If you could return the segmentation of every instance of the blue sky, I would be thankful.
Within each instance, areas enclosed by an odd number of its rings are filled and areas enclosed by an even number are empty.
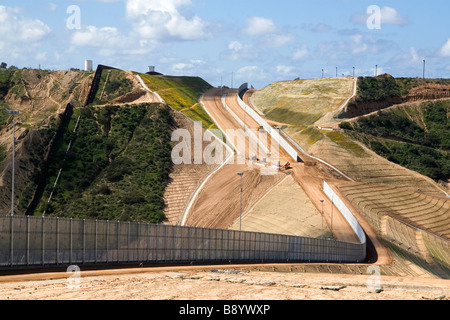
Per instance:
[[[276,1],[236,0],[223,1],[201,0],[101,0],[55,1],[3,0],[0,6],[0,60],[14,66],[61,70],[84,67],[84,60],[91,59],[96,64],[104,64],[123,69],[144,72],[153,64],[161,74],[199,76],[213,85],[237,86],[246,81],[258,89],[276,81],[304,78],[320,78],[324,69],[325,76],[335,77],[337,67],[339,76],[352,74],[354,66],[356,76],[374,75],[377,64],[379,73],[389,73],[397,77],[411,77],[422,76],[423,60],[426,60],[426,77],[450,78],[450,23],[448,19],[450,0],[399,0],[395,1],[361,0],[280,0]],[[379,11],[367,10],[374,5]]]

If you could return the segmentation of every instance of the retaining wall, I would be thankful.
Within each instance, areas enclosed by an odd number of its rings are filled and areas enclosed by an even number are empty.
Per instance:
[[[280,134],[277,129],[272,128],[255,110],[247,105],[241,98],[242,92],[248,89],[248,84],[244,84],[239,88],[237,100],[239,104],[244,110],[246,112],[268,132],[275,141],[296,161],[300,161],[300,159],[297,152]]]
[[[334,204],[348,222],[362,244],[366,244],[366,236],[364,231],[354,216],[351,211],[340,198],[336,193],[329,185],[325,180],[323,188],[324,192],[327,196]]]

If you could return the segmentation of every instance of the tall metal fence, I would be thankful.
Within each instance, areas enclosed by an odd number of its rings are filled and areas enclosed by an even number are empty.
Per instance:
[[[363,262],[366,254],[366,245],[322,239],[318,239],[272,234],[213,229],[160,225],[142,223],[22,216],[0,216],[0,268],[52,267],[50,266],[143,263],[195,263],[274,262]]]

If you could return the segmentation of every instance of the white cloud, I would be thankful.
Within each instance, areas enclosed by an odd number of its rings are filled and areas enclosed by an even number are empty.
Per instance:
[[[134,30],[139,36],[147,39],[166,40],[172,39],[185,40],[197,40],[209,38],[208,23],[197,16],[187,17],[180,12],[180,7],[192,5],[190,0],[167,0],[163,1],[157,0],[126,0],[126,13],[128,20],[132,22]]]
[[[277,28],[273,21],[269,19],[262,17],[251,17],[246,20],[246,25],[244,31],[244,33],[250,36],[258,36],[276,32]]]
[[[294,52],[292,58],[295,61],[301,60],[306,58],[309,54],[309,53],[308,49],[306,45],[304,45],[300,48],[297,48]]]
[[[104,27],[100,28],[93,26],[88,26],[73,33],[71,41],[72,46],[69,50],[69,52],[73,52],[78,48],[84,48],[88,47],[97,49],[98,54],[102,56],[113,56],[119,54],[141,55],[149,53],[157,47],[157,45],[154,41],[148,40],[140,40],[135,37],[123,35],[117,28],[109,27]]]
[[[0,41],[7,43],[24,43],[31,44],[39,42],[51,33],[51,29],[46,24],[39,20],[34,20],[21,15],[21,10],[17,8],[12,8],[4,6],[0,6],[0,31],[1,37]]]
[[[195,60],[195,59],[187,62],[183,62],[177,63],[172,66],[172,70],[177,73],[185,75],[192,74],[198,72],[200,68],[201,68],[206,64],[204,61],[200,60]]]
[[[260,38],[258,40],[260,45],[267,47],[281,47],[286,45],[294,40],[294,36],[287,32],[277,27],[274,22],[270,19],[262,17],[251,17],[246,20],[246,24],[243,33],[249,36],[256,36]]]
[[[237,71],[236,76],[238,78],[246,79],[250,80],[255,79],[259,80],[259,81],[267,78],[267,75],[257,66],[247,66],[242,68],[241,68]]]
[[[242,43],[238,41],[231,41],[228,45],[227,50],[226,50],[221,53],[221,57],[225,59],[236,61],[238,60],[242,60],[253,59],[257,57],[258,53],[252,45],[248,43]]]
[[[290,34],[286,33],[280,33],[282,32],[278,33],[268,34],[262,37],[260,42],[263,46],[270,47],[281,47],[286,45],[294,41],[294,36]]]
[[[439,51],[438,54],[441,56],[446,57],[450,57],[450,37],[447,41]]]
[[[401,25],[405,25],[409,23],[407,19],[403,17],[393,8],[385,6],[386,7],[381,8],[381,23],[384,24]]]
[[[108,27],[98,28],[94,26],[87,26],[82,30],[76,31],[73,35],[72,40],[72,44],[76,46],[89,47],[112,47],[117,46],[121,47],[126,45],[126,38],[122,36],[117,28]]]
[[[409,24],[409,21],[398,13],[397,10],[391,7],[383,6],[385,7],[380,8],[380,14],[381,24],[400,25],[405,25]],[[361,14],[357,13],[352,16],[351,21],[356,22],[354,23],[366,24],[368,19],[372,15],[367,13]]]
[[[282,65],[278,65],[276,68],[276,72],[281,75],[284,76],[290,76],[294,74],[295,68],[292,66]]]
[[[0,5],[0,51],[5,56],[4,59],[9,61],[10,64],[16,64],[21,61],[28,66],[34,58],[45,58],[45,52],[40,49],[43,40],[52,32],[51,28],[41,21],[37,19],[32,19],[23,15],[20,8],[13,8]]]

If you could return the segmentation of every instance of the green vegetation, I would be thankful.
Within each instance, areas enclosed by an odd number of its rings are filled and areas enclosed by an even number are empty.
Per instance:
[[[165,219],[163,195],[168,182],[172,164],[170,138],[173,122],[168,108],[157,104],[142,104],[144,105],[122,107],[112,106],[102,108],[88,107],[74,111],[64,127],[64,134],[58,143],[57,150],[51,159],[46,186],[41,201],[34,214],[40,215],[45,209],[47,215],[108,220],[160,222]],[[49,205],[47,202],[61,165],[63,169],[60,180]],[[79,114],[81,114],[80,125],[76,135],[72,132]],[[72,148],[66,155],[67,145],[75,137]]]
[[[360,158],[369,156],[367,154],[362,147],[343,133],[335,131],[331,131],[333,132],[327,132],[325,133],[328,138],[343,148],[351,153],[355,156]]]
[[[146,74],[139,74],[150,90],[158,93],[165,102],[174,109],[183,113],[195,121],[202,121],[203,127],[206,129],[217,129],[213,121],[203,109],[198,102],[202,94],[212,87],[202,79],[198,77],[184,77],[162,76],[154,76]]]
[[[103,69],[99,84],[99,88],[96,94],[93,104],[96,105],[102,105],[121,96],[131,92],[133,89],[133,83],[127,78],[127,74],[123,71],[119,70],[107,69]]]
[[[387,99],[389,97],[397,97],[401,96],[401,92],[399,87],[395,78],[391,77],[380,76],[378,77],[364,77],[358,78],[358,99],[364,101],[379,101]]]
[[[359,118],[355,123],[341,123],[341,128],[353,132],[353,136],[363,142],[375,152],[391,161],[423,174],[437,181],[450,178],[450,124],[449,120],[450,108],[450,100],[430,102],[422,103],[419,108],[413,107],[396,108],[388,111],[380,111],[374,115]]]
[[[307,126],[313,124],[318,120],[324,115],[316,114],[311,114],[303,112],[298,112],[283,108],[276,108],[271,110],[267,110],[264,112],[266,117],[272,120],[296,126]]]
[[[7,94],[13,83],[12,82],[12,77],[15,71],[13,70],[0,70],[0,99],[4,99],[4,98]]]
[[[350,102],[350,106],[352,105],[370,102],[380,102],[382,101],[387,103],[387,105],[392,105],[386,100],[391,99],[399,99],[407,95],[413,88],[429,84],[450,85],[450,79],[433,79],[411,78],[394,78],[388,75],[382,75],[377,77],[362,77],[358,78],[358,87],[357,96],[354,100]]]

